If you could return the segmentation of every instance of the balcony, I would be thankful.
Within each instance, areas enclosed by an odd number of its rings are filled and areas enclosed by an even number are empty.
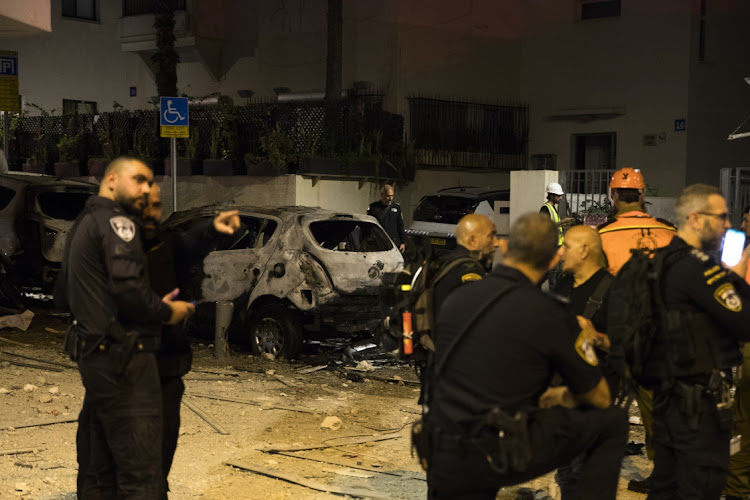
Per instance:
[[[51,31],[51,11],[50,0],[27,0],[23,2],[0,2],[0,38],[11,38],[32,35]]]
[[[221,60],[221,49],[224,42],[224,2],[220,0],[195,0],[191,3],[184,0],[174,0],[176,5],[175,16],[175,48],[182,63],[191,62],[202,62],[217,81],[223,76]],[[125,52],[137,53],[153,73],[154,70],[150,57],[156,52],[156,35],[154,27],[155,18],[154,11],[157,0],[123,0],[123,15],[119,24],[121,49]]]

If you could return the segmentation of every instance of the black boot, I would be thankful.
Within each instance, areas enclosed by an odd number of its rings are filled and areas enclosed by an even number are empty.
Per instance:
[[[629,481],[628,486],[628,490],[640,493],[648,494],[650,490],[650,477],[642,480],[638,480],[634,479]]]

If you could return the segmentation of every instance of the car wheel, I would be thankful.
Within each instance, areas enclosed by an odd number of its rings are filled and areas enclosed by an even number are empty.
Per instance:
[[[302,341],[302,326],[297,314],[287,307],[277,306],[266,306],[251,315],[249,324],[251,348],[256,355],[271,354],[277,357],[283,357],[290,359],[297,355],[301,347]]]

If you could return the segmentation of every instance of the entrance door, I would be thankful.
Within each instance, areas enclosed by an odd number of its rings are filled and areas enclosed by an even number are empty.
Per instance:
[[[580,134],[573,134],[574,151],[573,166],[573,170],[610,170],[615,168],[616,162],[616,133],[610,133]]]

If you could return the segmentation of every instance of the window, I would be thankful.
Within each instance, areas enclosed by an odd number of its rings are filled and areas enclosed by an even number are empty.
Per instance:
[[[62,0],[62,16],[64,17],[88,20],[97,21],[98,17],[97,0]]]
[[[52,191],[48,192],[40,192],[37,197],[37,201],[43,214],[51,218],[72,221],[82,212],[88,199],[93,193],[91,192],[65,192]]]
[[[0,210],[4,210],[10,203],[14,197],[16,193],[16,191],[10,188],[4,186],[0,186]]]
[[[227,235],[221,236],[216,250],[228,250],[262,248],[268,242],[275,231],[277,223],[273,220],[249,216],[240,216],[241,223],[240,228],[231,235]]]
[[[582,21],[585,20],[614,17],[619,17],[621,14],[621,0],[578,0],[578,19]]]
[[[97,114],[97,102],[63,99],[63,114],[90,114],[94,115]]]
[[[425,197],[419,204],[414,213],[414,221],[434,222],[445,224],[456,224],[464,215],[473,214],[480,200],[472,197],[465,197],[441,195]]]
[[[368,222],[353,220],[325,220],[310,223],[310,230],[317,243],[325,249],[337,251],[356,252],[374,252],[389,251],[394,247],[390,239],[378,225]]]

